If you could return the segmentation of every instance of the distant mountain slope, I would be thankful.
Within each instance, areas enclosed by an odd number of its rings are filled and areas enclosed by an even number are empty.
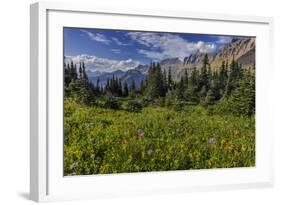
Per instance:
[[[139,70],[133,69],[131,70],[129,70],[120,78],[122,83],[126,83],[125,82],[129,85],[133,84],[132,83],[132,81],[134,81],[137,88],[140,88],[141,83],[145,78],[145,74],[141,73]]]
[[[241,64],[246,69],[254,66],[255,62],[255,38],[247,38],[242,39],[234,39],[229,43],[224,45],[221,50],[216,53],[207,53],[212,70],[219,70],[221,65],[223,61],[230,63],[233,58]],[[183,61],[176,57],[174,58],[166,58],[159,62],[163,71],[165,70],[167,74],[170,69],[174,80],[179,80],[186,70],[187,70],[190,74],[195,66],[198,70],[202,67],[205,54],[199,51],[184,58]],[[102,73],[98,71],[93,72],[89,72],[89,79],[94,83],[96,83],[97,79],[100,78],[100,85],[105,86],[107,79],[113,78],[113,75],[121,79],[122,83],[127,82],[129,85],[134,80],[137,87],[141,87],[140,86],[141,81],[145,79],[145,75],[147,75],[149,69],[149,65],[140,64],[133,69],[126,71],[117,70],[111,73]]]
[[[149,65],[145,65],[142,64],[138,65],[135,69],[135,70],[139,71],[143,74],[147,74],[149,69]]]
[[[231,43],[225,45],[223,48],[218,54],[212,64],[215,68],[219,67],[219,66],[223,60],[226,61],[231,62],[232,58],[242,64],[243,67],[246,68],[253,66],[255,63],[255,38],[251,38],[247,39],[233,39]]]
[[[254,65],[255,61],[255,38],[249,38],[247,39],[234,39],[229,43],[224,45],[224,47],[217,53],[208,53],[209,61],[213,70],[217,70],[220,68],[222,61],[228,62],[230,63],[231,62],[233,58],[240,63],[241,63],[244,68],[247,68]],[[190,68],[197,67],[199,68],[202,67],[204,55],[206,54],[202,53],[197,53],[195,54],[188,56],[190,57],[185,58],[184,64],[186,68]]]
[[[180,71],[184,70],[184,66],[182,61],[178,58],[167,58],[169,59],[165,59],[161,61],[160,62],[161,69],[164,71],[165,70],[168,75],[168,73],[170,69],[173,79],[178,80],[176,79],[180,79]]]
[[[216,53],[207,53],[212,70],[219,70],[221,65],[223,61],[231,63],[232,59],[236,60],[241,64],[244,69],[247,69],[254,66],[255,62],[255,38],[249,38],[245,39],[234,39],[229,43],[224,45],[220,51]],[[185,58],[184,57],[183,65],[174,65],[174,67],[177,67],[174,72],[175,73],[173,77],[177,80],[183,75],[186,69],[190,74],[195,66],[199,70],[202,66],[205,53],[197,52]]]
[[[88,77],[91,82],[95,85],[96,85],[98,78],[100,82],[99,83],[100,86],[105,86],[107,82],[107,79],[110,79],[114,77],[112,76],[119,78],[121,78],[125,73],[124,71],[119,70],[112,72],[95,73],[95,75],[89,75],[88,73]]]
[[[118,70],[110,73],[109,72],[97,73],[90,73],[90,75],[88,75],[89,80],[95,85],[96,85],[98,78],[99,80],[99,85],[104,87],[106,85],[107,81],[107,79],[109,79],[113,78],[113,75],[115,78],[119,78],[123,84],[126,82],[130,85],[131,85],[132,81],[135,81],[136,87],[139,88],[141,83],[141,81],[145,79],[145,74],[148,70],[149,67],[144,66],[142,70],[145,73],[143,73],[138,69],[136,69],[140,67],[139,66],[135,69],[132,69],[125,72],[125,71]]]

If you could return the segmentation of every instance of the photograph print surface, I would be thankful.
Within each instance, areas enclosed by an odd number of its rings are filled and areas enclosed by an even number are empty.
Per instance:
[[[255,37],[247,36],[230,36],[207,34],[179,33],[147,31],[133,31],[87,28],[75,28],[65,27],[63,31],[64,43],[64,104],[64,176],[103,174],[201,169],[247,167],[255,167]]]

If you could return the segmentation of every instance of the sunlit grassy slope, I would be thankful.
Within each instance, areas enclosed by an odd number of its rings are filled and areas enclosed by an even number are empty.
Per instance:
[[[254,117],[236,117],[228,115],[209,115],[205,109],[199,106],[186,106],[180,111],[174,111],[173,109],[160,107],[150,107],[144,108],[140,113],[128,112],[122,110],[116,111],[93,106],[89,107],[81,105],[69,100],[65,100],[64,107],[65,114],[64,121],[64,175],[81,175],[115,173],[174,170],[204,169],[211,168],[246,167],[255,166],[255,122]]]

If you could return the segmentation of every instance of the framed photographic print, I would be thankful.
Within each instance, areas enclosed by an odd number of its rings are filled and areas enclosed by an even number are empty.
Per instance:
[[[272,19],[267,17],[257,17],[184,12],[101,8],[90,5],[54,3],[36,3],[31,6],[31,151],[31,169],[30,198],[35,201],[63,200],[165,193],[259,187],[268,187],[273,185],[272,140],[272,127],[268,108],[267,94],[272,58]]]

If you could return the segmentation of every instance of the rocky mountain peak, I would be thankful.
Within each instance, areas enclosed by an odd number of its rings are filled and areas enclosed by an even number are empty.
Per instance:
[[[243,67],[247,67],[252,66],[255,62],[255,38],[235,38],[229,43],[224,45],[222,49],[216,53],[207,53],[209,60],[212,69],[216,70],[219,69],[220,65],[221,65],[222,61],[229,62],[233,59],[237,61],[242,64]],[[202,66],[205,53],[195,52],[197,53],[192,54],[185,58],[183,63],[186,68],[189,69],[195,67],[200,67]]]
[[[219,70],[223,61],[230,63],[233,58],[241,64],[242,64],[242,67],[246,69],[254,66],[255,62],[255,38],[234,38],[232,41],[226,44],[217,52],[207,53],[210,65],[212,70]],[[184,58],[182,62],[178,57],[172,58],[167,58],[160,61],[161,69],[167,72],[170,70],[174,80],[179,80],[184,74],[186,69],[190,74],[195,67],[199,69],[202,67],[203,63],[204,57],[206,53],[203,53],[198,50],[198,51]],[[101,85],[106,84],[106,79],[111,77],[113,75],[121,79],[124,84],[124,82],[131,83],[133,79],[138,87],[142,81],[145,77],[149,69],[149,65],[144,64],[140,64],[133,69],[129,70],[125,72],[121,71],[117,71],[112,73],[94,74],[89,76],[94,83],[99,75]]]
[[[175,58],[167,58],[161,61],[160,60],[160,65],[170,65],[179,64],[183,62],[178,58],[177,57]]]

